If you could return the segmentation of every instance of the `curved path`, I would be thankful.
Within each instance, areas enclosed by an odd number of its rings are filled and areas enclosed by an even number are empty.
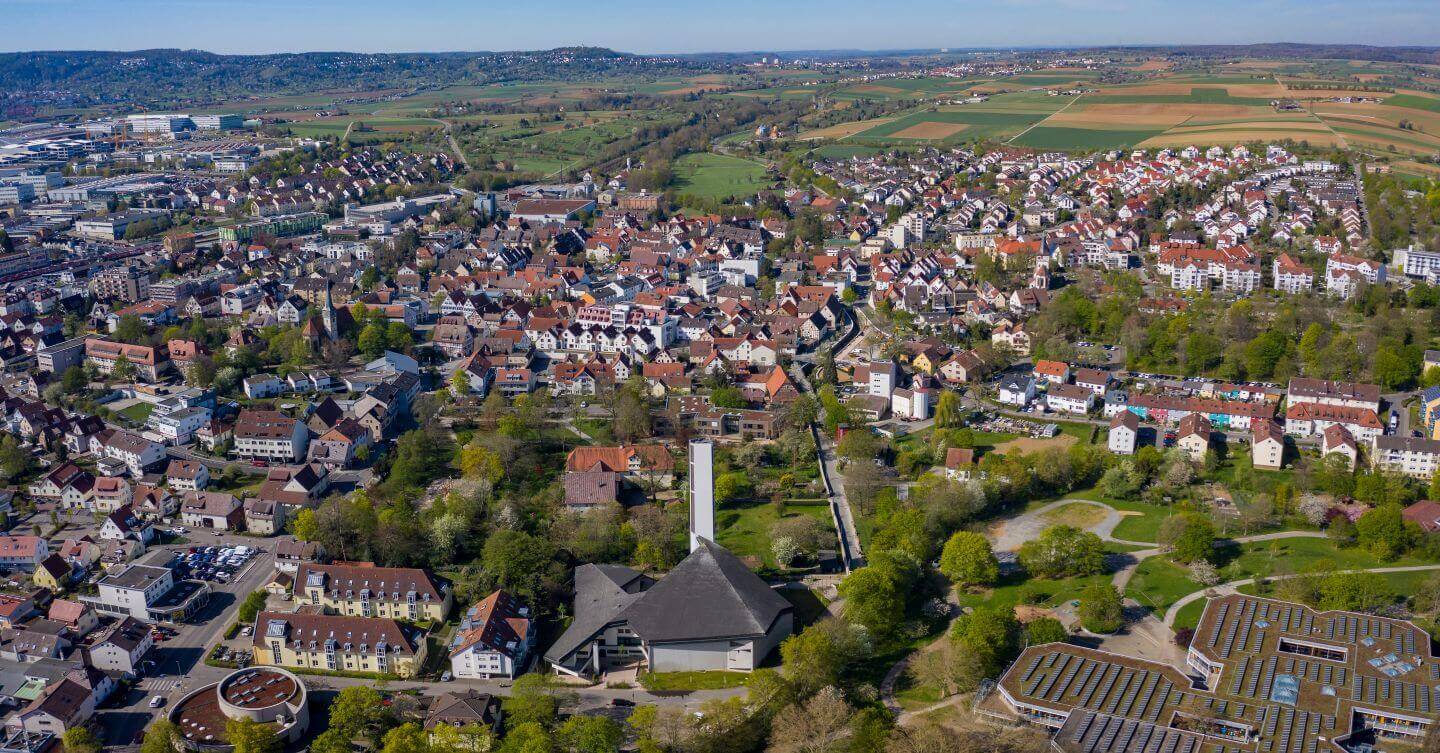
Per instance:
[[[1255,584],[1255,577],[1233,581],[1197,591],[1187,595],[1173,603],[1167,610],[1163,621],[1166,627],[1172,627],[1181,609],[1187,605],[1201,598],[1209,598],[1212,591],[1216,597],[1237,593],[1240,587]],[[1361,573],[1395,573],[1440,570],[1440,563],[1430,565],[1404,566],[1332,571],[1336,574]],[[1301,577],[1306,574],[1284,574],[1286,575],[1271,576],[1268,580],[1280,580]]]

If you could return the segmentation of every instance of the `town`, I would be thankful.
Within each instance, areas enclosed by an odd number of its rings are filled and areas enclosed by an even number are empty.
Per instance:
[[[196,101],[172,111],[27,92],[38,111],[0,127],[0,753],[369,751],[910,753],[944,751],[1383,753],[1440,749],[1440,668],[1431,639],[1440,622],[1440,149],[1417,136],[1405,158],[1341,140],[1218,136],[1203,127],[1078,148],[1025,140],[1076,104],[1103,108],[1108,86],[1181,75],[1186,55],[1063,50],[947,60],[768,56],[708,73],[692,58],[635,57],[633,70],[716,79],[679,94],[703,110],[740,93],[749,104],[683,121],[634,90],[623,108],[655,109],[633,149],[623,128],[584,155],[615,113],[520,104],[438,100],[447,88],[363,96],[341,91],[318,112]],[[1440,110],[1434,89],[1397,67],[1351,82],[1390,109]],[[1207,93],[1185,107],[1261,108],[1277,119],[1340,97],[1297,78],[1275,103],[1230,105]],[[425,96],[432,128],[332,113]],[[558,155],[512,154],[490,118],[528,134],[572,134]],[[927,93],[949,109],[887,110],[885,89]],[[1008,133],[990,106],[1048,107]],[[543,71],[570,70],[583,50],[523,58]],[[877,95],[831,111],[828,98],[866,90]],[[951,89],[978,76],[986,91]]]

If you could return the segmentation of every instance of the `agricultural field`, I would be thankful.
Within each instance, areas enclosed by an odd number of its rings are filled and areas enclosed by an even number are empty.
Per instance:
[[[745,196],[767,187],[771,182],[763,165],[749,160],[712,153],[692,153],[677,159],[674,164],[676,193],[712,199],[721,199],[733,196]]]
[[[855,141],[909,143],[925,142],[946,143],[986,139],[1006,139],[1022,132],[1070,102],[1070,98],[1056,97],[1026,92],[996,96],[983,103],[942,107],[897,118],[852,135]]]
[[[351,143],[391,140],[435,131],[443,126],[437,121],[426,118],[413,118],[358,115],[292,121],[285,126],[296,136],[315,138],[341,137],[349,130]]]

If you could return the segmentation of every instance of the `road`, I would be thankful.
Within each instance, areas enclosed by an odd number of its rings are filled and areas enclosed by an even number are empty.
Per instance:
[[[263,540],[231,534],[215,536],[192,529],[189,544],[158,547],[167,550],[183,549],[189,546],[217,546],[243,544],[267,550],[252,559],[230,584],[211,583],[212,592],[208,605],[188,624],[180,626],[176,637],[157,644],[147,658],[156,661],[153,673],[139,682],[123,699],[98,713],[101,728],[105,731],[107,746],[127,743],[173,702],[196,687],[218,681],[231,670],[204,665],[205,653],[221,636],[233,619],[240,602],[250,593],[262,587],[268,580],[274,569],[274,539]],[[168,702],[160,709],[149,709],[148,700],[155,695],[165,696]]]
[[[810,429],[817,448],[817,459],[821,474],[821,479],[826,489],[832,516],[840,543],[842,559],[847,572],[864,565],[864,556],[853,514],[844,490],[843,477],[839,472],[833,444],[828,437],[816,424],[812,423]],[[834,346],[835,350],[843,352],[849,343],[857,339],[860,328],[850,307],[842,307],[849,325],[847,331],[839,337]],[[814,390],[801,363],[791,366],[790,373],[797,386],[802,392],[814,394]]]

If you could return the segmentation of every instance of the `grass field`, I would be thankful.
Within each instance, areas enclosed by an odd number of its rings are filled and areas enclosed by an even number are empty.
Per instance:
[[[1093,129],[1070,127],[1055,127],[1042,125],[1031,129],[1012,142],[1016,145],[1048,150],[1081,149],[1102,150],[1133,146],[1160,134],[1162,129],[1139,130]]]
[[[894,139],[918,140],[918,136],[902,136],[906,133],[914,134],[917,127],[940,125],[964,125],[963,129],[935,139],[939,141],[955,140],[958,135],[967,138],[1008,138],[1043,119],[1044,113],[1024,113],[991,111],[976,109],[943,109],[938,111],[915,113],[875,127],[857,134],[852,138],[859,141],[884,141]]]
[[[750,556],[759,559],[767,568],[775,568],[775,562],[772,554],[770,531],[773,525],[781,519],[773,505],[766,500],[736,504],[726,504],[719,509],[716,522],[717,542],[738,556]],[[803,516],[813,517],[821,521],[828,527],[833,527],[828,506],[822,501],[815,503],[804,504],[795,502],[788,504],[785,519]]]
[[[684,156],[674,162],[676,192],[683,194],[689,194],[705,198],[722,198],[734,196],[744,196],[769,186],[765,167],[756,162],[729,156],[710,153],[697,153]]]
[[[1383,103],[1388,106],[1422,110],[1440,113],[1440,99],[1429,97],[1402,93],[1386,98]]]

